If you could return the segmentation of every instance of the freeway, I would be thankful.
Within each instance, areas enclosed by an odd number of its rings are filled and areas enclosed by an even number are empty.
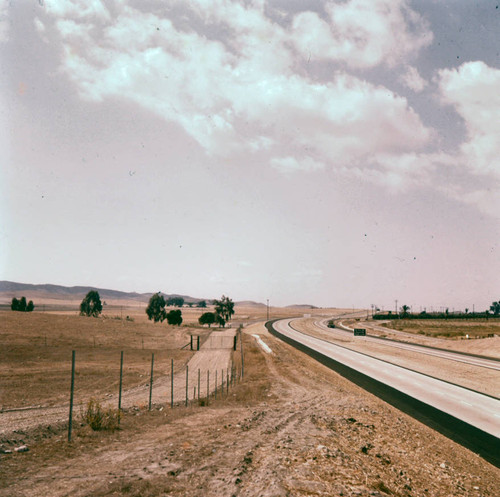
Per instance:
[[[410,343],[381,337],[367,335],[362,337],[357,337],[356,341],[365,341],[375,343],[383,343],[384,345],[410,351],[464,363],[476,366],[500,371],[500,360],[498,359],[472,355],[454,351],[417,344]],[[348,335],[352,336],[353,329],[339,322],[336,328],[329,328],[325,322],[329,320],[315,321],[315,325],[334,334]]]
[[[291,318],[270,323],[268,327],[272,333],[310,355],[370,391],[398,407],[406,405],[405,411],[453,439],[480,453],[498,466],[500,459],[500,400],[405,368],[400,367],[295,330],[290,326]]]

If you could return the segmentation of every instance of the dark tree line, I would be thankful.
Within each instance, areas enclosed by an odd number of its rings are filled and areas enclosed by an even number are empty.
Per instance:
[[[22,296],[21,299],[13,298],[11,304],[11,310],[15,311],[24,312],[31,312],[33,311],[35,307],[33,302],[31,299],[28,303],[25,296]]]

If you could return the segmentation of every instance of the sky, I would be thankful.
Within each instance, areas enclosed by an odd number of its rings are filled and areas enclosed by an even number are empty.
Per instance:
[[[250,300],[278,305],[311,304],[323,307],[377,307],[391,309],[406,304],[414,309],[485,309],[500,297],[500,14],[499,1],[443,0],[210,0],[0,0],[0,279],[35,284],[85,285],[126,291],[178,293],[207,299],[228,295],[235,301]]]

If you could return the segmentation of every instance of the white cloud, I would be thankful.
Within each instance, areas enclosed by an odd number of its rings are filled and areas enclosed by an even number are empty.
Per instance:
[[[0,0],[0,43],[6,42],[9,37],[10,26],[9,15],[9,0]]]
[[[469,179],[446,185],[445,191],[451,197],[477,207],[482,211],[495,217],[500,217],[500,143],[498,139],[500,135],[500,95],[498,91],[500,84],[500,70],[487,66],[483,61],[463,63],[458,69],[445,70],[439,71],[438,82],[443,103],[452,105],[463,119],[467,130],[467,137],[455,154],[449,154],[455,159],[455,165],[469,175]]]
[[[48,13],[61,18],[67,18],[93,20],[99,20],[106,21],[110,20],[110,14],[104,3],[99,0],[45,0],[44,4]]]
[[[343,62],[352,68],[365,68],[383,64],[393,66],[400,63],[431,43],[433,37],[425,21],[414,11],[409,8],[405,0],[350,0],[342,3],[328,2],[326,6],[328,18],[323,20],[318,14],[311,12],[304,12],[295,16],[293,24],[294,35],[292,41],[306,59],[320,60],[327,59]]]
[[[321,162],[318,162],[311,158],[310,157],[300,158],[288,156],[288,157],[275,158],[271,160],[271,165],[280,171],[286,174],[301,171],[313,171],[319,169],[323,169],[325,165]]]
[[[439,85],[442,97],[444,103],[453,105],[464,120],[467,131],[467,141],[461,145],[461,151],[470,168],[479,173],[491,173],[500,178],[500,142],[498,138],[500,134],[500,70],[488,67],[483,61],[465,63],[457,69],[439,71]]]
[[[294,164],[287,162],[280,170],[315,169],[312,164],[329,164],[339,167],[379,153],[392,154],[420,148],[428,142],[430,134],[406,100],[383,87],[377,86],[339,71],[329,83],[316,83],[295,70],[296,56],[288,43],[294,34],[275,24],[265,16],[262,2],[254,2],[247,7],[235,2],[219,1],[208,4],[193,0],[182,4],[192,6],[183,15],[182,22],[193,21],[186,27],[177,27],[179,19],[162,17],[121,5],[119,17],[98,28],[92,19],[85,23],[72,4],[52,11],[65,47],[64,70],[86,98],[98,100],[111,96],[130,99],[168,120],[177,121],[209,154],[228,157],[240,151],[265,151],[274,167],[283,166],[283,157],[295,157]],[[205,31],[211,23],[220,23],[218,32],[232,31],[231,40],[209,38]],[[86,17],[107,16],[96,8],[84,10]],[[201,28],[193,15],[201,17],[204,23]],[[77,19],[66,18],[72,13]]]
[[[420,92],[424,90],[428,83],[425,79],[423,79],[416,68],[412,66],[407,66],[404,73],[400,75],[399,79],[402,83],[415,92]]]

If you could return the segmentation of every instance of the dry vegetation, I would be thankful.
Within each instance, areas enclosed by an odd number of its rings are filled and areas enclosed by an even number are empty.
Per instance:
[[[77,399],[84,400],[96,395],[101,396],[118,392],[120,357],[120,352],[124,351],[123,386],[128,388],[147,382],[152,352],[155,352],[155,364],[159,374],[166,372],[172,358],[181,365],[186,363],[193,354],[188,350],[180,349],[190,341],[190,334],[207,334],[206,330],[189,327],[174,327],[163,324],[155,324],[139,319],[132,321],[102,318],[90,318],[73,315],[62,315],[46,313],[17,313],[5,311],[1,313],[0,326],[0,339],[3,347],[0,356],[0,409],[40,405],[53,405],[68,400],[69,394],[72,350],[76,350],[76,367],[75,394]]]
[[[462,319],[456,320],[451,319],[445,320],[406,320],[404,319],[391,321],[384,324],[388,328],[409,333],[433,337],[446,338],[462,338],[468,336],[471,338],[482,338],[494,335],[500,335],[500,318],[491,318],[489,319],[476,319],[466,320]]]
[[[64,425],[42,426],[0,441],[0,446],[13,447],[26,442],[31,450],[23,453],[0,454],[0,496],[55,496],[94,497],[129,496],[134,497],[331,496],[496,496],[500,471],[475,455],[365,392],[326,368],[269,335],[261,324],[252,324],[244,335],[245,378],[230,389],[229,394],[203,407],[194,402],[188,407],[167,408],[158,406],[150,412],[143,408],[127,408],[117,431],[92,431],[85,423],[75,422],[73,441],[68,443]],[[158,352],[187,354],[181,360],[186,360],[190,353],[171,350],[183,343],[193,327],[174,328],[148,323],[138,312],[133,322],[36,313],[29,315],[15,314],[14,322],[2,319],[2,342],[17,344],[2,363],[0,381],[5,386],[7,368],[14,369],[19,360],[26,372],[40,367],[46,371],[60,366],[61,376],[55,375],[52,389],[57,391],[61,381],[68,385],[69,353],[72,349],[94,351],[92,333],[101,339],[101,346],[114,357],[123,346],[133,358],[127,384],[144,381],[133,374],[148,374],[150,350],[142,350],[142,342]],[[116,381],[116,360],[107,368],[107,355],[97,361],[89,361],[89,370]],[[249,308],[238,312],[238,320],[248,322],[265,316],[266,310]],[[45,333],[60,343],[50,361],[45,359]],[[266,355],[251,336],[258,333],[274,352]],[[56,400],[58,395],[46,392],[43,399]],[[237,369],[242,365],[237,352],[233,357]],[[29,361],[22,350],[35,359]],[[192,312],[194,324],[198,309]],[[295,311],[296,316],[309,311]]]

